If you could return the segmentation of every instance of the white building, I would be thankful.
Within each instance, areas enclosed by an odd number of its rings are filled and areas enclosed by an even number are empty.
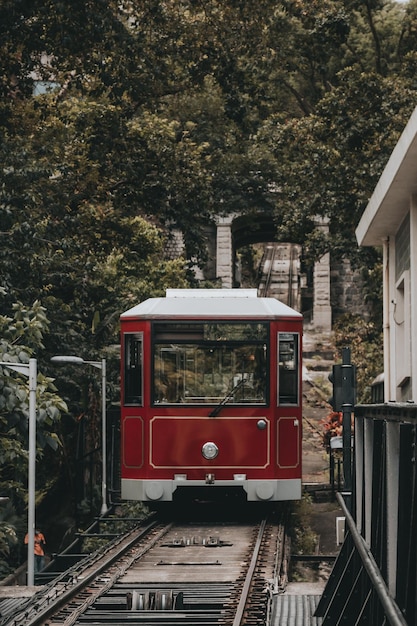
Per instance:
[[[385,402],[417,401],[417,106],[393,151],[356,229],[356,236],[360,246],[383,246],[384,337],[384,363],[385,383],[384,396]]]

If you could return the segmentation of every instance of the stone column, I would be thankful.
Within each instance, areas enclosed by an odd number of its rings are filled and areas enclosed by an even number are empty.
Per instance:
[[[330,256],[327,252],[319,261],[315,263],[314,270],[314,289],[313,312],[313,325],[316,330],[327,332],[331,332],[332,324],[332,318],[330,300]],[[316,227],[328,233],[328,224],[327,220],[323,219],[316,222]]]
[[[216,220],[217,232],[216,255],[216,277],[222,281],[222,288],[232,288],[233,284],[233,250],[232,233],[231,229],[234,216],[217,216]]]

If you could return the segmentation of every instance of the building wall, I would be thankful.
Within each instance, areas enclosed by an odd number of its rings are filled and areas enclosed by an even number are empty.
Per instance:
[[[411,385],[411,393],[413,402],[417,402],[417,271],[416,273],[417,265],[417,195],[412,195],[410,199],[410,309],[409,313],[410,319],[410,336],[411,368],[412,376]]]
[[[370,308],[364,301],[364,288],[363,281],[358,271],[352,270],[349,260],[344,260],[330,263],[331,271],[330,281],[331,289],[331,294],[330,298],[333,318],[335,320],[342,315],[348,313],[364,316],[367,319],[370,315]]]
[[[356,229],[357,242],[361,246],[383,246],[383,280],[384,296],[383,303],[384,325],[384,401],[389,402],[417,402],[417,278],[416,273],[417,251],[417,106],[410,117],[383,171]]]
[[[417,334],[417,323],[416,319],[417,309],[416,269],[417,257],[417,207],[416,196],[411,196],[410,201],[410,210],[399,226],[398,231],[385,239],[384,246],[384,318],[385,338],[384,336],[386,381],[385,401],[408,402],[417,400]]]

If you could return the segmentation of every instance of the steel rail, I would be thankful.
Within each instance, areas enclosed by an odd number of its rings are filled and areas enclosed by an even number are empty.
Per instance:
[[[294,244],[290,244],[290,254],[288,276],[288,303],[287,301],[288,306],[292,307],[294,306],[293,301],[293,287],[294,263],[294,256],[295,258],[294,249]]]
[[[261,294],[264,297],[268,297],[269,292],[272,278],[273,266],[275,259],[276,252],[276,248],[275,244],[267,247],[264,258],[262,262],[262,275],[264,278],[264,283]],[[269,266],[265,273],[265,266],[269,260]]]
[[[163,528],[143,550],[130,556],[123,565],[119,564],[116,571],[111,575],[107,576],[105,582],[95,590],[90,592],[88,596],[63,622],[63,626],[73,626],[81,615],[96,601],[98,597],[109,590],[115,583],[131,566],[131,565],[147,551],[171,528],[172,524],[169,524]],[[95,572],[93,577],[96,578]]]
[[[188,590],[188,582],[174,583],[174,587],[162,583],[161,589],[157,588],[155,595],[155,604],[142,607],[129,607],[128,594],[137,588],[125,580],[126,573],[153,545],[166,541],[163,536],[172,525],[164,527],[150,524],[146,524],[152,534],[140,541],[147,528],[136,529],[124,535],[122,542],[112,542],[104,549],[87,558],[87,566],[68,571],[69,580],[64,590],[61,582],[43,587],[32,599],[32,603],[23,606],[1,626],[39,626],[47,624],[65,626],[74,626],[79,623],[103,624],[142,623],[167,623],[180,625],[202,623],[209,624],[222,623],[235,626],[240,626],[244,623],[265,623],[271,597],[270,581],[275,579],[277,566],[277,547],[274,540],[269,539],[270,521],[265,520],[252,525],[241,548],[243,557],[232,562],[236,570],[235,577],[213,590],[205,584],[203,595],[200,588]],[[180,604],[174,608],[164,604],[167,593],[180,597]],[[153,597],[154,586],[140,582],[136,593],[145,593]],[[185,564],[200,565],[200,561],[185,560]],[[151,557],[147,560],[151,565],[158,560]],[[265,579],[265,568],[273,570]],[[195,582],[192,574],[188,579],[191,585]],[[212,564],[204,559],[203,565]],[[182,594],[186,599],[182,607]],[[229,547],[234,543],[223,542]],[[282,537],[279,531],[276,537]]]
[[[145,526],[130,531],[122,537],[116,550],[112,550],[110,556],[107,557],[101,553],[97,556],[97,564],[94,568],[91,559],[87,557],[87,562],[85,570],[90,570],[84,577],[78,569],[76,581],[68,584],[62,589],[58,589],[55,580],[51,589],[49,584],[42,594],[42,590],[36,594],[36,607],[40,608],[32,617],[27,613],[35,609],[34,603],[26,604],[19,613],[16,613],[13,617],[5,626],[37,626],[51,615],[59,610],[77,593],[83,590],[88,584],[93,582],[99,574],[103,572],[121,557],[121,555],[129,550],[142,538],[156,526],[158,525],[158,520],[154,520]],[[49,591],[54,591],[56,595],[52,597]],[[42,609],[42,604],[46,605]],[[126,538],[127,542],[123,543]]]
[[[286,529],[287,523],[280,525],[276,554],[274,570],[274,593],[284,592],[288,582],[288,578],[289,564],[291,560],[291,541]]]
[[[248,597],[260,550],[262,543],[262,541],[266,526],[266,520],[263,520],[260,525],[259,531],[248,570],[245,579],[233,623],[233,626],[241,626],[242,621]]]

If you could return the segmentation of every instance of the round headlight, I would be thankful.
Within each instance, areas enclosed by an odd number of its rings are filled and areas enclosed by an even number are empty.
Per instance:
[[[210,460],[211,460],[217,457],[218,453],[218,448],[216,444],[212,442],[206,442],[202,447],[202,454],[205,459]]]

